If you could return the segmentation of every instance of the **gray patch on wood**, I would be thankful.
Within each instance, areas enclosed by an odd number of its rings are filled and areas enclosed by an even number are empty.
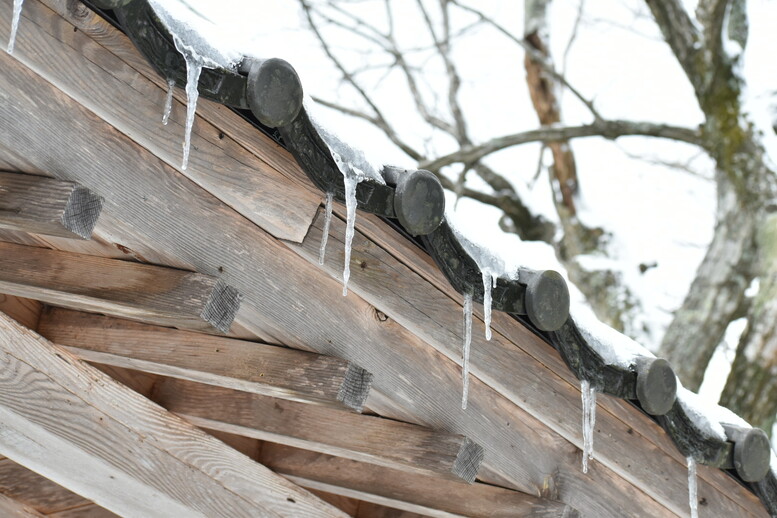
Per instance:
[[[452,473],[469,483],[473,483],[477,475],[480,466],[484,458],[484,451],[483,447],[466,437],[465,437],[453,466]]]
[[[228,333],[230,328],[239,308],[242,297],[236,288],[228,285],[220,279],[216,284],[201,314],[201,318],[223,333]]]
[[[373,376],[370,372],[352,363],[349,363],[343,382],[336,398],[346,406],[358,412],[361,412],[368,396],[372,384]]]
[[[84,239],[90,239],[93,230],[97,222],[103,206],[103,199],[92,191],[80,185],[76,185],[71,193],[64,211],[62,215],[62,223],[64,227]]]

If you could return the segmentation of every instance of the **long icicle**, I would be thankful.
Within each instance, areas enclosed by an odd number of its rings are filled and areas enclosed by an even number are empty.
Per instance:
[[[691,518],[698,518],[698,503],[697,480],[697,467],[695,459],[692,456],[687,457],[688,475],[689,503],[691,514]]]
[[[497,275],[488,269],[484,269],[481,271],[484,294],[483,300],[484,314],[485,336],[487,340],[491,340],[492,335],[491,328],[492,293],[492,288],[495,287]]]
[[[354,230],[357,204],[356,195],[356,188],[359,182],[358,178],[350,178],[344,174],[344,180],[346,203],[346,209],[347,213],[346,222],[345,249],[345,254],[343,276],[343,296],[347,296],[347,286],[350,275],[350,264],[352,240],[354,236]]]
[[[14,49],[16,36],[20,20],[22,9],[22,5],[24,0],[14,0],[13,9],[11,29],[8,46],[7,47],[7,53],[12,54]]]
[[[187,70],[187,82],[186,86],[187,102],[187,112],[183,150],[183,154],[182,169],[185,170],[188,165],[191,142],[191,134],[195,116],[198,97],[198,83],[202,67],[202,62],[193,57],[191,54],[184,54]]]
[[[173,97],[175,85],[176,83],[174,79],[168,79],[167,84],[168,88],[166,96],[164,109],[162,121],[163,125],[167,125],[171,114]]]
[[[582,467],[583,473],[588,473],[589,460],[593,460],[594,456],[593,441],[593,436],[596,413],[596,391],[587,380],[581,380],[581,394],[583,414],[582,430],[583,438]]]
[[[327,242],[332,215],[333,193],[329,192],[326,194],[325,213],[325,217],[320,245],[319,260],[319,265],[323,265],[324,263]]]
[[[463,380],[462,397],[462,410],[466,410],[468,397],[469,385],[469,362],[472,328],[472,294],[466,293],[464,299],[464,305],[463,309],[464,321],[464,336],[462,352],[463,361],[462,376]]]

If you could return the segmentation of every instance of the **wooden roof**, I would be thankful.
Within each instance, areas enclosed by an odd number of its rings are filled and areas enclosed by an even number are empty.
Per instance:
[[[687,516],[686,460],[659,423],[625,400],[602,396],[598,401],[595,435],[595,461],[586,475],[580,469],[582,438],[579,382],[557,351],[514,317],[499,311],[492,316],[493,340],[484,340],[480,313],[473,334],[469,409],[460,410],[461,298],[428,254],[375,215],[358,213],[348,297],[341,296],[345,209],[336,204],[324,266],[317,264],[323,226],[322,195],[287,152],[226,106],[200,99],[188,169],[179,169],[185,99],[177,90],[169,126],[160,125],[167,85],[123,34],[77,1],[26,0],[14,54],[0,53],[0,168],[75,183],[103,201],[90,242],[42,234],[40,227],[0,231],[1,292],[68,308],[41,310],[41,305],[10,298],[5,310],[59,345],[53,345],[6,318],[0,318],[0,352],[14,373],[27,372],[42,383],[40,394],[15,377],[0,377],[0,453],[120,514],[172,516],[180,512],[255,516],[258,511],[291,516],[337,515],[340,511],[298,486],[345,496],[349,501],[323,495],[353,516],[381,516],[385,506],[436,516],[567,516],[576,510],[587,516]],[[703,516],[767,516],[764,506],[749,489],[718,468],[699,466],[699,495]],[[351,366],[372,375],[365,416],[349,411],[362,405],[338,399]],[[13,490],[15,476],[0,475],[0,490],[31,515],[58,513]],[[225,319],[202,318],[212,300],[220,300],[228,286],[230,338],[215,338]],[[477,445],[485,452],[475,485],[464,485],[460,458],[477,458]],[[280,365],[276,381],[257,379],[251,361]],[[0,41],[9,36],[11,0],[0,0]],[[148,480],[148,460],[161,455],[168,479]],[[192,426],[207,428],[249,454],[251,461]],[[126,296],[117,301],[114,293],[124,287],[139,294],[155,293],[155,299]],[[70,355],[98,364],[134,393]],[[317,353],[316,357],[260,360],[298,354],[276,346]],[[80,418],[86,443],[68,433]],[[70,399],[57,399],[68,391],[82,404],[66,413]],[[311,366],[294,381],[290,377],[300,364]],[[23,268],[28,258],[37,258],[38,269]],[[125,489],[119,493],[109,477],[118,477]],[[73,476],[75,466],[87,466],[86,475]],[[120,258],[152,265],[118,264]],[[304,387],[313,378],[327,386]]]

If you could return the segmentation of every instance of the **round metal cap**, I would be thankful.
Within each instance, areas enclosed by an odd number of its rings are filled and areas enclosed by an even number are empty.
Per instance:
[[[668,361],[662,358],[646,358],[637,362],[637,372],[636,395],[643,409],[648,413],[656,416],[666,414],[672,407],[676,399],[677,385],[676,375]]]
[[[294,68],[284,60],[275,58],[264,60],[255,60],[250,63],[248,71],[247,91],[246,91],[248,103],[251,110],[261,123],[271,127],[285,126],[294,120],[302,107],[303,99],[303,92],[301,82]]]
[[[394,207],[397,218],[404,228],[413,236],[429,234],[439,226],[443,218],[445,210],[445,200],[444,191],[437,177],[429,171],[417,170],[402,174],[398,179],[395,190]]]
[[[767,434],[762,430],[758,428],[754,428],[747,431],[744,438],[735,443],[734,452],[734,466],[737,472],[742,479],[747,482],[757,482],[764,478],[769,468],[770,460],[770,444]]]
[[[566,321],[569,315],[570,298],[568,288],[563,278],[557,271],[545,270],[532,275],[527,284],[525,299],[527,315],[533,324],[543,331],[554,331],[559,329]]]

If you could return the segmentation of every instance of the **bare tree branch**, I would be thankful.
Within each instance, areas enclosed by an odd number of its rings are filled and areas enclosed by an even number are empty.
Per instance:
[[[483,22],[491,26],[519,46],[534,59],[538,61],[547,73],[566,88],[582,103],[587,107],[596,120],[603,119],[595,107],[592,101],[583,96],[566,78],[565,76],[554,69],[547,61],[541,53],[513,34],[494,20],[486,16],[478,10],[462,4],[455,0],[450,0],[450,2],[465,11],[475,15]]]
[[[700,45],[700,33],[679,0],[645,0],[651,11],[665,39],[670,46],[677,59],[698,92],[703,87],[700,83],[699,64],[696,60]]]
[[[613,139],[625,136],[646,136],[670,139],[684,142],[700,146],[702,141],[699,131],[693,129],[646,122],[637,122],[618,120],[596,122],[588,125],[562,127],[560,126],[543,127],[538,129],[495,138],[482,144],[465,147],[447,155],[421,162],[420,167],[434,171],[451,164],[458,163],[475,162],[492,153],[511,147],[533,142],[549,142],[596,136]]]
[[[401,140],[396,132],[383,115],[379,108],[352,75],[348,72],[340,61],[333,53],[326,41],[321,34],[313,20],[312,16],[311,7],[307,0],[300,0],[304,12],[311,29],[322,46],[322,48],[330,60],[341,73],[345,81],[347,82],[354,88],[375,114],[375,118],[380,122],[379,126],[391,141],[416,161],[424,159],[423,155]]]

